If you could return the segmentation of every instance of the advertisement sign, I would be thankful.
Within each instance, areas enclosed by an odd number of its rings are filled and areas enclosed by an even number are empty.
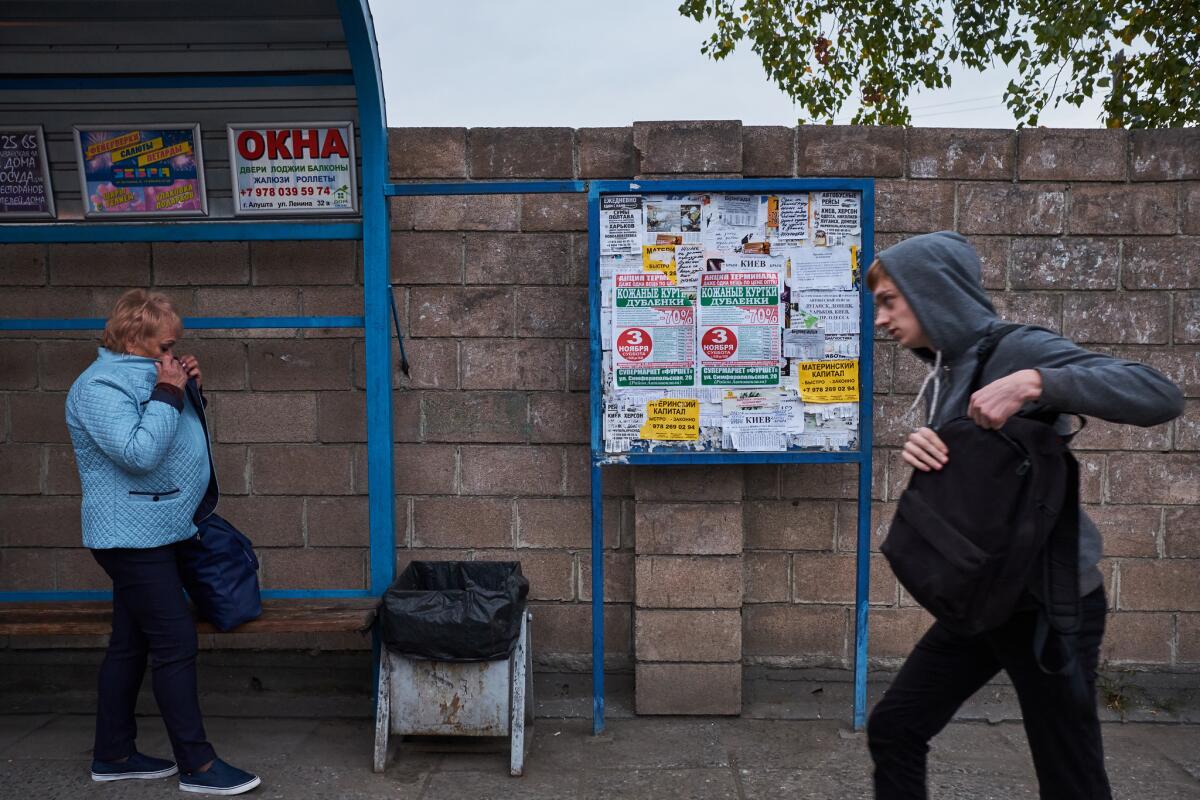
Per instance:
[[[160,124],[153,127],[111,126],[107,127],[75,126],[74,133],[84,212],[86,218],[187,216],[205,216],[207,209],[199,124]]]
[[[668,277],[660,273],[616,274],[614,281],[613,337],[614,347],[613,363],[617,387],[692,386],[694,382],[695,312],[692,298],[678,289]]]
[[[300,122],[284,125],[227,125],[235,215],[239,216],[352,214],[358,211],[353,123],[348,122]]]
[[[779,386],[780,380],[781,337],[780,300],[780,274],[773,271],[745,272],[707,272],[702,275],[699,292],[699,359],[702,386]]]
[[[55,209],[42,126],[26,126],[22,127],[0,127],[0,217],[10,218],[55,217]]]

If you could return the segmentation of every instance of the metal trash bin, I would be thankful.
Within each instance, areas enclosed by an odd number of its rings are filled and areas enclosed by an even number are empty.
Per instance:
[[[527,747],[526,725],[532,724],[532,675],[529,623],[532,618],[525,608],[528,585],[517,562],[416,562],[412,562],[385,594],[377,621],[381,634],[377,699],[374,770],[381,773],[386,764],[389,735],[509,737],[510,741],[510,773],[521,776]]]

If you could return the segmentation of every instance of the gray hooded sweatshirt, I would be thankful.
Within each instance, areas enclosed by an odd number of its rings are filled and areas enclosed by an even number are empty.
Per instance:
[[[915,314],[933,349],[916,348],[913,353],[933,366],[921,393],[926,397],[927,424],[935,430],[947,421],[966,415],[971,392],[969,384],[976,366],[978,342],[1001,322],[981,284],[979,259],[974,248],[959,233],[944,231],[912,237],[880,253],[877,257]],[[1161,373],[1145,365],[1084,350],[1066,338],[1040,328],[1022,327],[1002,338],[984,368],[979,387],[1023,369],[1037,369],[1042,378],[1042,397],[1021,410],[1025,413],[1045,409],[1067,414],[1080,414],[1119,423],[1149,426],[1165,422],[1183,413],[1183,398],[1179,389]],[[1080,509],[1080,591],[1086,595],[1104,582],[1097,566],[1102,554],[1102,543],[1096,525]],[[1058,420],[1064,434],[1070,429],[1070,417]]]

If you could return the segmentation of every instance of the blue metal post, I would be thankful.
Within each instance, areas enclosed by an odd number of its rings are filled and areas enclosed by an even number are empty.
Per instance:
[[[391,347],[389,305],[389,222],[384,186],[387,181],[387,130],[377,48],[367,0],[339,0],[338,4],[354,76],[359,113],[362,161],[362,208],[364,289],[368,486],[370,541],[370,591],[379,595],[392,582],[395,569],[395,534],[393,482]]]
[[[866,285],[865,273],[874,257],[874,181],[870,180],[861,193],[862,245],[860,275],[860,407],[859,450],[861,454],[858,479],[858,524],[856,548],[855,647],[854,668],[854,729],[861,730],[865,727],[868,654],[870,565],[872,522],[871,513],[873,466],[873,355],[874,329],[873,297]]]
[[[592,187],[588,197],[589,289],[590,439],[591,536],[592,594],[592,671],[593,693],[593,735],[603,734],[605,725],[604,656],[604,551],[602,469],[598,458],[603,452],[602,364],[601,299],[599,268],[599,192]]]

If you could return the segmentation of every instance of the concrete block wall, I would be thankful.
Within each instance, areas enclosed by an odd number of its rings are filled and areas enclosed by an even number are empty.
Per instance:
[[[1104,658],[1138,668],[1192,670],[1200,666],[1200,246],[1200,131],[895,129],[743,126],[734,121],[635,124],[627,128],[393,129],[390,136],[392,178],[399,181],[666,177],[875,176],[877,249],[916,233],[951,227],[971,237],[983,256],[986,284],[1003,315],[1060,330],[1091,348],[1146,360],[1178,381],[1189,398],[1185,418],[1147,431],[1093,422],[1079,442],[1085,502],[1105,533],[1105,571],[1112,608]],[[577,194],[392,198],[392,267],[413,376],[395,380],[398,566],[413,558],[519,558],[533,585],[535,655],[542,666],[585,670],[590,656],[587,418],[586,202]],[[847,666],[852,656],[853,553],[856,519],[854,466],[753,466],[711,477],[698,495],[689,470],[607,468],[605,504],[608,666],[636,670],[648,701],[700,708],[700,700],[732,704],[736,664]],[[212,395],[227,512],[263,547],[266,586],[363,585],[366,542],[361,339],[346,332],[201,333],[197,341]],[[101,316],[122,288],[152,283],[175,295],[186,313],[356,313],[362,271],[349,245],[235,243],[214,245],[10,245],[0,248],[0,316]],[[79,335],[7,335],[0,348],[0,588],[82,588],[100,585],[104,578],[78,547],[77,484],[61,418],[61,394],[92,355]],[[873,484],[876,547],[907,477],[896,450],[917,420],[906,411],[924,373],[920,363],[881,339],[876,346],[876,467]],[[876,554],[872,569],[872,658],[896,664],[928,623]],[[729,535],[728,551],[703,549],[709,536]],[[686,631],[697,624],[710,634],[704,646]]]

